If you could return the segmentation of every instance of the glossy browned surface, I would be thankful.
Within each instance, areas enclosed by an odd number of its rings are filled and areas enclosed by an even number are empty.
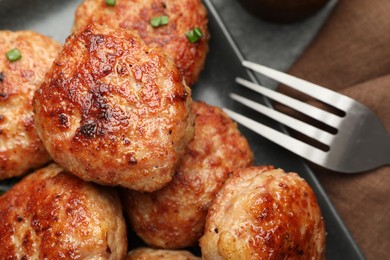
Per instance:
[[[280,169],[272,170],[272,168],[259,166],[235,171],[222,188],[210,208],[207,219],[205,234],[200,241],[202,256],[207,259],[325,259],[325,233],[323,219],[315,195],[307,183],[295,173],[286,173]]]
[[[195,256],[189,252],[188,251],[180,250],[174,251],[176,250],[151,249],[153,248],[138,248],[129,252],[126,257],[126,260],[165,260],[163,259],[170,260],[200,260],[201,258]]]
[[[207,27],[207,12],[200,0],[145,0],[141,1],[135,0],[117,0],[115,7],[107,6],[103,0],[85,0],[79,7],[76,12],[76,19],[74,29],[92,22],[106,25],[116,28],[123,28],[137,31],[146,43],[159,45],[169,54],[178,66],[188,85],[193,85],[197,79],[200,72],[203,68],[208,48],[208,41],[209,35]],[[194,43],[190,43],[186,37],[185,33],[198,26],[205,35],[199,42]],[[169,24],[161,27],[155,28],[151,26],[150,21],[153,17],[158,17],[166,14],[169,18]]]
[[[194,140],[190,142],[177,172],[172,181],[162,189],[152,193],[142,193],[130,191],[124,191],[124,208],[132,225],[139,236],[152,246],[167,248],[180,248],[197,244],[198,239],[202,236],[207,212],[210,203],[213,199],[230,172],[236,169],[248,166],[252,163],[253,155],[248,143],[238,130],[236,124],[219,108],[208,105],[202,102],[193,102],[192,108],[195,115],[195,135]]]
[[[26,177],[5,194],[0,197],[0,236],[1,240],[0,253],[1,259],[124,259],[127,249],[126,228],[119,199],[115,191],[86,182],[66,172],[56,164],[52,164],[39,170]]]
[[[173,62],[165,55],[161,49],[148,46],[134,33],[123,29],[116,30],[105,27],[92,25],[83,28],[68,38],[64,47],[34,98],[35,118],[38,132],[53,159],[62,166],[83,179],[106,185],[119,185],[137,190],[152,191],[162,187],[169,182],[189,140],[193,138],[193,118],[190,114],[191,93]]]
[[[0,31],[0,180],[8,178],[22,175],[29,171],[40,167],[50,161],[50,157],[37,135],[33,120],[33,115],[32,100],[34,92],[39,86],[50,66],[61,48],[60,44],[48,37],[29,31],[20,31],[16,32],[8,31]],[[22,57],[19,61],[11,62],[6,58],[6,51],[16,48],[21,52]]]

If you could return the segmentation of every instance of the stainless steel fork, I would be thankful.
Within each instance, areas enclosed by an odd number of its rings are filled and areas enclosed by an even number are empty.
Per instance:
[[[284,84],[345,112],[345,116],[339,116],[313,106],[267,88],[241,78],[236,78],[236,82],[263,95],[337,129],[337,133],[332,134],[268,107],[231,92],[231,98],[291,128],[328,146],[329,150],[325,151],[262,124],[230,110],[224,109],[230,117],[239,123],[296,154],[314,163],[331,170],[346,173],[358,173],[386,165],[390,165],[390,137],[384,126],[375,114],[362,104],[353,99],[312,83],[252,62],[244,61],[242,65],[248,68]]]

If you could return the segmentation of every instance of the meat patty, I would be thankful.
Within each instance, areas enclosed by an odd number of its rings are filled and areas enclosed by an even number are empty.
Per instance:
[[[95,184],[86,182],[66,172],[56,164],[52,164],[27,176],[7,192],[0,197],[0,236],[1,240],[0,255],[2,259],[124,259],[127,249],[126,227],[122,212],[119,198],[116,192],[110,188],[102,187]]]
[[[46,73],[49,69],[53,61],[61,49],[61,45],[54,40],[50,38],[31,31],[0,31],[0,180],[22,175],[33,169],[37,169],[50,161],[50,157],[39,138],[37,134],[33,121],[33,111],[32,102],[34,91],[38,88]],[[14,48],[18,49],[23,58],[13,62],[7,59],[6,53]]]
[[[35,117],[37,130],[47,149],[55,161],[69,171],[87,181],[92,181],[105,185],[121,185],[128,188],[144,191],[152,191],[160,188],[170,181],[187,144],[194,136],[193,117],[190,112],[191,92],[185,83],[175,65],[160,48],[147,46],[134,32],[121,29],[116,30],[103,26],[89,25],[82,28],[67,39],[63,50],[59,55],[34,98]]]
[[[161,249],[143,248],[138,248],[129,252],[126,257],[126,260],[199,260],[202,258],[194,256],[193,254],[188,251],[180,250],[165,250]]]
[[[208,207],[230,172],[236,169],[249,166],[253,159],[253,154],[247,141],[240,133],[235,123],[220,109],[201,102],[193,102],[192,110],[195,115],[195,135],[194,140],[190,142],[176,174],[171,182],[162,189],[151,193],[143,193],[127,190],[123,192],[123,204],[129,220],[137,234],[147,243],[153,247],[170,248],[181,248],[197,244],[198,239],[202,236]]]
[[[305,180],[301,178],[295,173],[286,173],[280,169],[273,170],[272,168],[260,166],[237,170],[233,173],[232,177],[228,179],[213,202],[208,213],[204,236],[200,239],[200,243],[203,259],[325,259],[325,230],[322,216],[315,195]]]
[[[89,23],[95,23],[107,25],[114,28],[121,28],[134,30],[138,32],[143,40],[147,43],[161,46],[176,63],[185,79],[188,85],[192,86],[196,81],[204,65],[208,49],[208,43],[209,35],[207,27],[207,12],[200,0],[145,0],[141,1],[135,0],[117,0],[115,6],[109,6],[102,0],[85,0],[76,10],[74,29],[78,28]],[[199,41],[192,43],[187,39],[186,33],[198,27],[204,35]],[[168,24],[157,27],[152,27],[151,20],[163,16],[168,16]]]

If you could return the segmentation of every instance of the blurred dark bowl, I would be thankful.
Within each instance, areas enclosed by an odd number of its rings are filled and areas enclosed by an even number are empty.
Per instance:
[[[329,0],[238,0],[243,7],[250,13],[264,20],[271,22],[282,23],[286,23],[295,22],[306,18],[314,14],[322,8]]]

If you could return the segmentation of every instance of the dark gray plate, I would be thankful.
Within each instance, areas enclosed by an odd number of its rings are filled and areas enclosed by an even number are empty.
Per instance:
[[[193,100],[202,100],[210,104],[231,109],[247,115],[267,125],[283,130],[278,124],[247,109],[232,101],[229,96],[230,91],[257,99],[261,103],[268,104],[267,100],[240,87],[233,80],[238,76],[249,79],[255,80],[252,74],[241,67],[240,62],[243,58],[240,52],[212,4],[210,0],[203,0],[209,9],[209,27],[212,37],[210,43],[210,49],[205,68],[198,83],[193,88]],[[316,194],[325,220],[327,231],[327,259],[335,260],[342,259],[365,259],[348,232],[315,176],[302,160],[294,155],[245,128],[241,128],[242,133],[247,137],[255,154],[255,165],[267,164],[282,168],[287,171],[295,171],[308,181]],[[0,29],[17,30],[33,30],[52,37],[63,43],[70,32],[73,22],[75,8],[82,0],[53,0],[49,1],[39,0],[0,0]],[[0,189],[6,188],[11,184],[3,181],[0,185]]]

